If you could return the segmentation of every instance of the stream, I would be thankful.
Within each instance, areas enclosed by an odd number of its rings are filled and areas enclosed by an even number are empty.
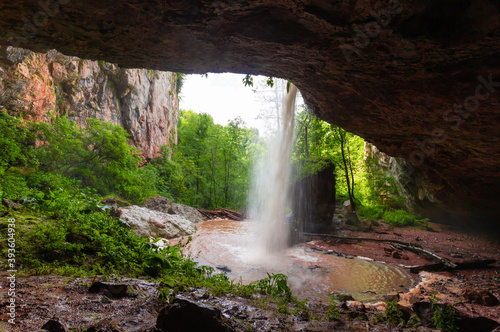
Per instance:
[[[382,300],[383,296],[388,293],[409,290],[415,282],[414,278],[403,269],[386,264],[357,258],[349,259],[311,249],[307,247],[298,245],[287,249],[283,253],[270,254],[259,248],[257,223],[250,221],[243,222],[224,220],[212,220],[197,224],[198,231],[193,237],[192,241],[185,250],[198,262],[203,265],[217,266],[224,265],[230,268],[232,272],[227,272],[228,277],[246,284],[266,277],[268,273],[282,273],[288,276],[290,285],[295,295],[302,299],[306,298],[310,300],[328,302],[332,293],[343,292],[350,294],[358,301],[371,302]]]

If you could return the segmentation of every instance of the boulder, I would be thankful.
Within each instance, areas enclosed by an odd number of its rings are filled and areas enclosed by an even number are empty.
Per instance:
[[[101,204],[106,204],[104,205],[122,207],[130,206],[130,203],[120,198],[114,197],[108,197],[101,200]]]
[[[60,322],[58,318],[54,317],[53,318],[44,324],[41,328],[42,330],[46,330],[50,332],[68,332],[68,330],[64,324]]]
[[[335,210],[335,167],[332,163],[316,174],[311,175],[294,183],[292,190],[292,205],[293,215],[299,231],[324,231],[331,227]]]
[[[156,328],[163,331],[180,332],[190,331],[191,332],[204,332],[208,331],[213,332],[228,332],[233,331],[228,321],[222,316],[221,311],[217,308],[183,299],[175,299],[172,304],[162,309],[157,318]]]
[[[121,215],[121,219],[128,223],[137,235],[141,236],[159,238],[172,238],[194,234],[197,230],[195,224],[181,216],[160,212],[137,206],[132,206],[130,207],[120,209]]]
[[[100,282],[98,281],[93,283],[89,288],[89,293],[100,293],[110,298],[118,299],[127,296],[127,292],[128,286],[125,284],[119,284]]]
[[[494,306],[498,304],[499,302],[497,298],[490,292],[486,290],[481,290],[469,288],[467,288],[462,292],[462,296],[468,301],[472,303],[475,303],[486,306]]]
[[[158,196],[146,199],[142,206],[151,210],[153,210],[165,213],[169,213],[174,214],[172,208],[172,204],[173,204],[171,200],[165,197],[159,196]]]
[[[353,210],[350,200],[346,200],[343,204],[342,212],[341,213],[343,217],[345,220],[346,224],[358,227],[361,227],[361,223],[358,217],[356,212],[354,211]]]
[[[186,205],[175,203],[173,203],[171,208],[172,212],[168,212],[174,214],[179,215],[194,223],[197,223],[201,222],[205,220],[204,216],[195,208]]]
[[[94,325],[87,329],[86,332],[124,332],[124,330],[119,328],[116,323],[112,321],[108,318],[107,318]]]

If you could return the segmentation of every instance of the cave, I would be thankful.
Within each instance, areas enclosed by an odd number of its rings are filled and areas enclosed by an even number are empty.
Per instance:
[[[421,211],[425,214],[446,221],[487,221],[486,225],[494,226],[500,211],[498,203],[500,183],[499,179],[500,35],[500,2],[495,0],[383,1],[347,1],[333,2],[320,0],[274,1],[196,1],[184,0],[164,1],[124,0],[118,1],[21,0],[1,2],[0,7],[0,45],[20,47],[40,52],[56,49],[64,54],[115,63],[127,68],[144,68],[189,73],[228,72],[289,78],[300,90],[310,110],[320,118],[362,137],[385,153],[405,160],[407,174],[423,180],[436,202],[422,202]]]

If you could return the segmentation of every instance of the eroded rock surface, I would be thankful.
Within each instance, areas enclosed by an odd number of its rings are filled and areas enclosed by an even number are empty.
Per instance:
[[[55,48],[64,53],[92,59],[100,59],[127,67],[162,69],[189,73],[232,72],[268,75],[289,78],[299,87],[309,106],[319,117],[363,137],[391,156],[400,157],[413,164],[431,184],[432,193],[443,210],[459,216],[471,216],[477,212],[496,217],[500,211],[497,201],[499,195],[499,156],[500,56],[499,2],[494,0],[442,1],[379,0],[375,1],[348,0],[333,2],[319,0],[279,1],[271,0],[249,1],[161,1],[127,0],[75,1],[59,0],[47,8],[35,0],[21,0],[1,3],[0,11],[0,44],[21,46],[40,51]]]
[[[190,221],[194,223],[197,223],[205,221],[205,219],[203,215],[195,208],[185,205],[177,203],[173,203],[175,204],[172,204],[172,211],[174,214],[182,216]]]
[[[121,213],[121,218],[128,223],[137,235],[158,238],[171,238],[194,234],[196,231],[196,226],[190,221],[181,216],[160,212],[137,206],[131,206],[129,207],[119,209]]]
[[[155,157],[159,152],[162,145],[173,145],[177,140],[176,126],[179,114],[176,87],[176,73],[139,69],[125,69],[113,64],[100,61],[92,61],[64,55],[53,50],[43,53],[34,53],[26,50],[9,47],[0,47],[0,110],[4,108],[12,115],[22,117],[28,120],[49,122],[55,116],[66,116],[84,127],[87,118],[93,118],[119,125],[126,129],[131,137],[131,143],[140,149],[144,158],[149,159]]]

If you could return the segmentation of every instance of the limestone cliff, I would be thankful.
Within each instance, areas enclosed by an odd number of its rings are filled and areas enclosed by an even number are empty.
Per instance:
[[[87,118],[94,118],[122,126],[131,134],[131,143],[140,149],[144,158],[148,159],[155,156],[162,145],[171,145],[177,141],[176,126],[178,119],[178,97],[176,91],[176,73],[139,69],[125,69],[113,64],[100,61],[92,61],[64,55],[54,50],[43,53],[34,53],[30,51],[8,47],[0,47],[0,108],[5,108],[13,115],[36,121],[50,121],[53,116],[66,116],[83,126]]]

